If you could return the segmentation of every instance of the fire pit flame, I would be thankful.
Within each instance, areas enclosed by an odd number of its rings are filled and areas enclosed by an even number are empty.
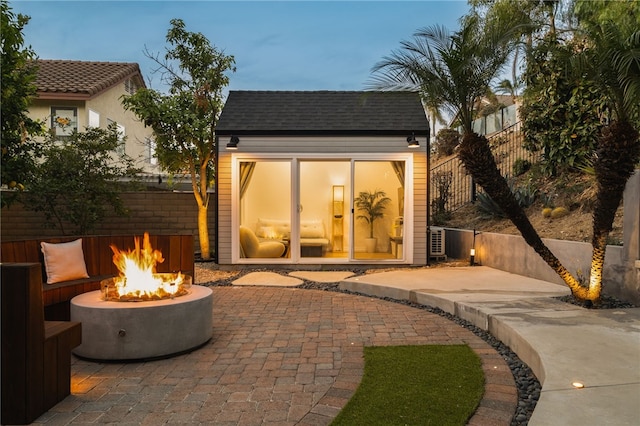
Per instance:
[[[128,301],[137,301],[165,299],[187,294],[191,284],[191,277],[179,273],[156,273],[156,263],[163,263],[164,259],[161,252],[152,248],[148,233],[144,233],[142,248],[138,237],[134,238],[135,248],[128,251],[120,250],[114,245],[109,245],[113,252],[113,262],[120,272],[120,276],[115,278],[103,281],[103,298],[107,300]]]

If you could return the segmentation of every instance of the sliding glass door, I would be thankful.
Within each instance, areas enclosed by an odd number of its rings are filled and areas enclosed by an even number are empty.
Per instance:
[[[259,161],[241,161],[238,166],[239,214],[239,230],[238,228],[240,258],[263,259],[278,259],[290,257],[292,196],[291,161],[287,160],[261,160]]]
[[[284,263],[344,263],[353,261],[397,260],[405,258],[404,245],[404,206],[406,161],[298,158],[286,159],[259,158],[250,160],[240,160],[236,163],[238,200],[237,217],[238,258],[241,262]]]
[[[405,161],[354,161],[354,196],[353,258],[363,260],[403,258],[404,208]]]
[[[347,160],[335,161],[320,161],[304,160],[299,162],[299,249],[300,257],[305,260],[309,258],[334,259],[348,259],[348,248],[349,240],[346,234],[348,225],[348,211],[351,191],[350,186],[351,162]]]

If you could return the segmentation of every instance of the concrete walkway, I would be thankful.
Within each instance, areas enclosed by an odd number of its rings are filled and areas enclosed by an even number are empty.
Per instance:
[[[640,308],[628,309],[590,310],[564,303],[551,297],[569,294],[567,287],[524,277],[481,266],[454,268],[429,268],[384,272],[349,278],[341,282],[340,288],[365,294],[409,300],[439,308],[466,320],[489,332],[511,348],[534,372],[542,384],[542,392],[529,424],[533,426],[564,425],[616,425],[640,425]],[[583,383],[584,388],[578,390],[571,385],[575,382]]]

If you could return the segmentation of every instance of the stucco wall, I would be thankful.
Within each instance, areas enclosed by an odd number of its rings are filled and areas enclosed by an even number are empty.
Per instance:
[[[161,172],[158,166],[150,162],[148,142],[145,140],[152,137],[152,131],[131,112],[124,109],[121,100],[121,96],[129,94],[124,90],[124,81],[87,100],[63,100],[41,99],[35,98],[29,108],[29,116],[34,119],[44,121],[49,129],[50,121],[51,107],[70,107],[77,108],[78,131],[83,132],[89,124],[89,109],[99,114],[99,126],[106,129],[110,120],[124,126],[126,139],[125,146],[125,153],[136,162],[136,167],[142,168],[146,173],[157,174]]]

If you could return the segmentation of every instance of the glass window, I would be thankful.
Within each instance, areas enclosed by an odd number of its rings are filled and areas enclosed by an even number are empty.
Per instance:
[[[110,126],[115,123],[117,128],[118,136],[118,146],[116,149],[116,153],[121,156],[124,156],[126,152],[125,143],[125,126],[121,125],[110,119],[107,119],[107,125]]]
[[[90,109],[89,108],[88,121],[88,126],[91,127],[96,128],[100,127],[100,114],[97,112]]]
[[[377,259],[404,258],[403,252],[405,161],[356,161],[354,165],[354,206],[353,247],[355,259]]]
[[[300,217],[299,228],[300,244],[299,248],[301,257],[348,258],[348,238],[345,238],[345,227],[349,222],[345,220],[346,211],[345,200],[350,200],[350,161],[300,161]]]
[[[258,161],[240,161],[239,166],[239,236],[240,258],[259,258],[270,259],[290,257],[289,247],[291,235],[291,161],[285,160],[262,160]]]
[[[75,131],[77,131],[77,108],[63,107],[51,107],[51,128],[57,138],[67,138]]]

